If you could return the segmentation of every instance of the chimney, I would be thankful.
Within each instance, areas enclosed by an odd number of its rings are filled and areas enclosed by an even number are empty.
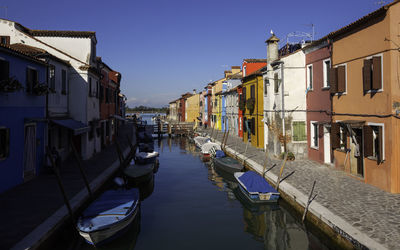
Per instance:
[[[241,67],[239,66],[232,66],[231,68],[232,74],[236,74],[240,72],[241,71]]]
[[[271,36],[268,40],[264,41],[267,43],[267,63],[269,66],[269,64],[277,59],[278,59],[278,42],[280,41],[271,30]]]
[[[193,95],[196,95],[196,89],[193,89]]]

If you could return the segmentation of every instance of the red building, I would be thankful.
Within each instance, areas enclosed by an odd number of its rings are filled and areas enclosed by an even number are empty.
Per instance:
[[[185,122],[186,120],[185,114],[186,112],[186,99],[191,96],[192,96],[192,94],[188,92],[189,93],[182,94],[181,98],[179,98],[178,116],[180,122]]]
[[[112,70],[108,65],[101,61],[101,58],[97,58],[101,72],[102,76],[100,82],[99,100],[100,104],[100,130],[101,146],[103,147],[113,142],[118,128],[118,122],[123,119],[120,115],[120,102],[119,98],[121,75],[120,73]]]
[[[307,89],[306,96],[307,110],[313,112],[307,112],[307,126],[308,158],[322,163],[332,163],[332,153],[330,143],[331,117],[329,114],[332,109],[332,105],[330,91],[330,74],[331,62],[330,47],[326,40],[323,41],[319,41],[305,48],[304,49],[306,56],[306,83]]]
[[[256,71],[267,65],[267,59],[244,59],[242,65],[242,76],[244,77],[251,74]]]

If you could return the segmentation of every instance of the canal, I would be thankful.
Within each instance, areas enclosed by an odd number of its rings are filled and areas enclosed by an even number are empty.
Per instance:
[[[147,198],[141,203],[141,217],[124,236],[100,249],[133,249],[137,250],[160,249],[328,249],[319,238],[308,232],[300,222],[299,218],[288,211],[288,207],[282,200],[276,205],[269,205],[254,207],[249,206],[237,198],[236,184],[230,176],[220,175],[211,163],[203,162],[197,149],[184,137],[170,138],[165,137],[159,141],[155,140],[155,148],[160,154],[159,160],[160,166],[153,183],[148,186]],[[75,234],[74,240],[80,242],[73,249],[94,249]]]

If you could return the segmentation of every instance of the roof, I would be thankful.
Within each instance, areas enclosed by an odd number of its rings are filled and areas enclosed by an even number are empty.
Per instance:
[[[248,75],[246,75],[246,76],[242,78],[242,82],[244,83],[245,82],[251,78],[258,76],[262,76],[262,72],[261,69],[263,68],[261,68],[257,70]]]
[[[241,69],[241,66],[232,66],[231,69]]]
[[[237,73],[232,75],[227,76],[227,79],[242,79],[242,72],[241,71]]]
[[[10,46],[2,44],[0,44],[0,49],[2,49],[10,53],[15,54],[19,56],[21,56],[33,61],[34,61],[41,64],[48,65],[45,62],[23,51],[19,50],[15,48],[11,48]]]
[[[35,36],[47,36],[66,37],[73,37],[86,38],[90,38],[95,37],[96,33],[92,31],[73,31],[53,30],[37,30],[27,29],[30,35]]]
[[[121,73],[120,73],[116,71],[112,71],[110,72],[109,73],[109,78],[116,83],[119,84],[121,80]]]
[[[386,14],[387,8],[388,10],[391,6],[400,2],[400,0],[396,0],[370,13],[351,23],[335,31],[331,32],[325,36],[313,42],[309,45],[305,47],[304,48],[304,49],[308,48],[312,46],[315,46],[329,39],[333,39],[346,34],[348,32],[367,24],[370,21],[385,14]]]
[[[31,46],[24,44],[20,43],[16,43],[14,44],[9,44],[10,48],[17,50],[31,56],[38,58],[49,57],[55,60],[68,66],[70,66],[70,64],[69,62],[59,58],[49,53],[45,50],[37,47]]]
[[[274,33],[272,33],[271,37],[266,40],[265,42],[267,43],[276,42],[274,41],[279,42],[280,40],[280,39],[276,37]]]
[[[267,59],[245,59],[242,61],[246,61],[248,63],[267,63]]]

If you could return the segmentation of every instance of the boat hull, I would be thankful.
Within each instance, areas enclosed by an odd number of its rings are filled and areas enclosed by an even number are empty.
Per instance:
[[[214,165],[218,168],[233,175],[235,172],[239,172],[243,170],[244,167],[237,161],[231,158],[223,157],[225,158],[213,158]]]

